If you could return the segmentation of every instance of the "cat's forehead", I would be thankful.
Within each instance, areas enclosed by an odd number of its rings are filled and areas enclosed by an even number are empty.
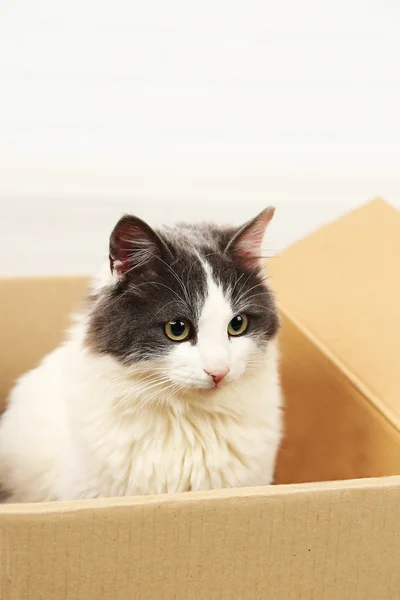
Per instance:
[[[172,245],[176,249],[180,249],[184,251],[194,251],[198,254],[203,255],[208,251],[214,251],[222,253],[234,233],[234,229],[226,227],[219,227],[215,224],[207,223],[192,224],[186,223],[179,223],[172,227],[165,227],[159,231],[160,236],[166,241],[168,245]]]
[[[203,288],[211,278],[215,281],[227,292],[231,289],[238,279],[242,278],[241,283],[251,287],[261,280],[259,268],[252,271],[243,267],[242,263],[236,261],[233,254],[224,251],[235,232],[235,228],[221,227],[214,224],[204,223],[194,225],[182,223],[170,228],[165,228],[159,232],[174,257],[174,267],[182,273],[189,272],[192,284],[196,285],[197,280]]]
[[[162,276],[174,295],[184,293],[188,298],[190,305],[197,313],[209,292],[210,284],[217,283],[230,305],[234,304],[239,295],[243,295],[244,288],[253,288],[261,283],[263,279],[261,269],[250,270],[245,268],[242,263],[236,261],[234,255],[225,250],[235,230],[227,227],[223,228],[213,224],[204,223],[194,225],[182,223],[172,227],[166,227],[157,232],[169,250],[171,255]]]

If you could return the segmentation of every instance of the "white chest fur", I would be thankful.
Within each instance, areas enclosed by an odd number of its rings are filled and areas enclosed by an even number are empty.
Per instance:
[[[81,405],[80,410],[72,409],[75,454],[74,463],[70,465],[75,480],[66,482],[69,496],[72,484],[75,497],[146,494],[221,488],[271,483],[276,453],[280,438],[280,397],[276,366],[276,352],[273,346],[266,357],[266,370],[261,369],[257,376],[245,377],[233,387],[208,396],[201,396],[198,402],[183,402],[180,397],[170,397],[167,405],[161,408],[156,405],[140,410],[135,409],[135,399],[130,400],[123,385],[120,390],[104,385],[104,378],[115,380],[115,376],[104,368],[92,388],[84,390],[85,402],[81,402],[79,393],[71,401]],[[132,410],[126,410],[131,404]],[[64,495],[61,489],[59,495]]]
[[[94,357],[71,342],[48,357],[41,366],[23,377],[14,390],[0,432],[1,482],[14,491],[13,501],[31,501],[159,493],[267,484],[272,480],[276,454],[281,437],[280,389],[277,370],[277,351],[274,343],[269,344],[264,366],[256,373],[245,375],[237,382],[209,395],[201,395],[197,401],[183,402],[181,398],[169,397],[168,403],[162,408],[155,404],[144,409],[138,408],[134,381],[125,379],[123,369],[113,359]],[[21,437],[15,436],[17,430]]]

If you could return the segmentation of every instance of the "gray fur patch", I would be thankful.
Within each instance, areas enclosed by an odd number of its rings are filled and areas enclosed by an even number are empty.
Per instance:
[[[207,293],[206,275],[203,260],[210,265],[214,279],[220,283],[235,312],[246,312],[249,317],[249,333],[261,347],[278,332],[279,322],[274,297],[266,283],[262,271],[258,268],[250,269],[232,252],[223,252],[238,229],[205,224],[195,225],[180,224],[175,227],[160,230],[155,233],[160,241],[158,255],[151,260],[151,268],[146,269],[141,262],[139,270],[128,269],[125,276],[112,286],[102,291],[93,306],[89,319],[87,342],[90,348],[96,352],[109,354],[126,364],[162,356],[169,352],[175,343],[166,337],[163,324],[176,318],[186,319],[192,323],[194,334],[189,343],[196,343],[196,328]]]

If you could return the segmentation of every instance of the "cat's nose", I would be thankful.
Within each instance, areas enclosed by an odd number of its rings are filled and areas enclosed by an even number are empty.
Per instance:
[[[205,370],[206,373],[212,377],[215,384],[216,384],[220,383],[229,372],[230,371],[229,367],[226,367],[226,368],[218,370],[209,371]]]

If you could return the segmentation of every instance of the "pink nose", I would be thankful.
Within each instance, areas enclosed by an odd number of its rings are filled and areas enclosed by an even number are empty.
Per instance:
[[[217,371],[212,371],[212,372],[205,370],[206,373],[212,377],[215,384],[216,384],[220,383],[229,372],[230,370],[229,368],[225,368]]]

